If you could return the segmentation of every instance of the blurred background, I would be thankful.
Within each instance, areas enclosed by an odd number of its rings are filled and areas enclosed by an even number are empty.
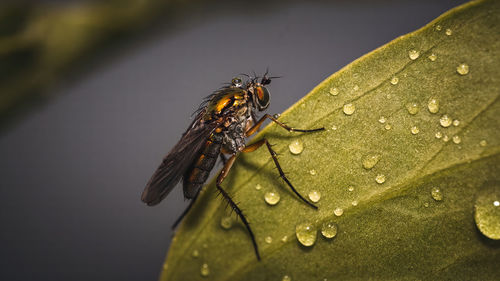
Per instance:
[[[446,11],[464,2],[447,0],[439,1],[252,1],[146,0],[78,1],[35,0],[29,1],[1,1],[0,9],[0,280],[157,280],[173,233],[170,227],[186,206],[180,186],[157,207],[147,207],[139,201],[143,188],[163,157],[177,141],[191,121],[190,116],[204,97],[239,73],[263,73],[268,66],[272,75],[282,76],[269,87],[272,97],[269,113],[281,113],[327,77],[355,59],[403,34],[416,30]]]

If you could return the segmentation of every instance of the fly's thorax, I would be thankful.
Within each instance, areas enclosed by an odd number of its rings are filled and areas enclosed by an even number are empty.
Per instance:
[[[222,133],[223,137],[222,138],[222,142],[224,149],[233,153],[236,153],[242,150],[245,146],[245,133],[249,122],[251,122],[251,118],[248,110],[246,115],[239,115],[229,118],[230,121],[228,125]]]

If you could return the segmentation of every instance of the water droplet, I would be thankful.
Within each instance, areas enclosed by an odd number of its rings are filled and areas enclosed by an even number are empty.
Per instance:
[[[485,147],[487,145],[487,141],[486,140],[482,140],[479,142],[480,146]]]
[[[301,141],[299,140],[293,140],[289,145],[289,149],[291,153],[296,155],[301,153],[303,150],[303,145]]]
[[[307,246],[311,246],[315,243],[317,235],[317,232],[312,223],[308,222],[306,222],[296,225],[296,236],[298,240],[302,245]]]
[[[456,67],[457,72],[461,75],[465,75],[469,73],[469,66],[467,64],[463,63]]]
[[[390,82],[392,85],[396,85],[399,81],[400,80],[396,77],[393,77],[390,81]]]
[[[355,106],[351,103],[350,103],[343,105],[343,112],[347,115],[351,115],[353,114],[355,110]]]
[[[452,139],[455,144],[457,144],[461,143],[461,139],[460,136],[456,135],[452,137]]]
[[[275,191],[270,191],[272,192],[267,192],[264,196],[264,198],[267,204],[272,205],[276,205],[280,200],[280,194]]]
[[[196,258],[199,257],[199,251],[198,250],[194,250],[192,253],[192,257]]]
[[[454,120],[453,120],[452,124],[454,124],[452,125],[456,127],[459,126],[460,122],[460,121],[456,119]]]
[[[447,30],[446,28],[445,34],[449,36],[452,35],[452,30],[448,28]]]
[[[354,192],[354,187],[353,186],[349,186],[348,189],[348,191],[352,192],[353,190]]]
[[[481,188],[477,197],[474,205],[475,209],[474,217],[476,225],[482,234],[491,239],[500,240],[500,186],[496,185],[489,185]]]
[[[441,132],[436,132],[435,137],[438,139],[442,138],[443,136]]]
[[[418,103],[414,102],[412,102],[407,104],[406,103],[406,108],[409,113],[409,114],[414,115],[418,113],[419,111],[419,107]]]
[[[419,51],[414,50],[410,50],[408,54],[410,59],[412,60],[416,60],[419,56],[420,55]]]
[[[256,190],[261,190],[262,188],[263,187],[259,184],[258,183],[255,187]]]
[[[429,207],[429,203],[427,202],[425,202],[424,205],[424,207],[427,207],[425,208]]]
[[[359,90],[359,86],[358,85],[354,85],[353,90],[355,91]]]
[[[431,61],[435,61],[437,59],[437,55],[433,53],[432,54],[428,56],[429,60]]]
[[[312,175],[316,175],[317,173],[315,169],[312,169],[308,172]]]
[[[443,141],[446,142],[450,141],[449,140],[449,137],[446,135],[443,136]]]
[[[352,206],[357,206],[358,205],[358,201],[357,200],[353,200],[355,201],[352,201],[351,205],[352,203]]]
[[[383,127],[387,130],[390,130],[392,128],[391,125],[387,124]]]
[[[329,238],[330,239],[336,236],[337,232],[337,224],[333,222],[326,222],[322,224],[321,233],[325,238]]]
[[[386,175],[380,174],[376,176],[375,181],[380,184],[384,183],[386,179],[385,176]]]
[[[210,273],[209,267],[208,264],[204,263],[201,268],[200,270],[201,276],[205,277],[209,275]]]
[[[443,199],[443,195],[440,189],[436,187],[434,187],[433,189],[432,187],[431,194],[432,198],[437,201],[442,201]]]
[[[221,218],[220,224],[223,229],[227,229],[226,230],[231,228],[233,223],[233,219],[230,217],[225,217]]]
[[[379,123],[384,124],[386,122],[386,118],[383,116],[381,116],[378,121]]]
[[[276,119],[278,119],[281,115],[279,113],[277,113],[272,116]]]
[[[444,115],[440,118],[440,122],[441,126],[447,128],[445,127],[449,127],[452,123],[452,119],[449,116],[445,114],[446,115]]]
[[[365,156],[364,156],[362,160],[362,164],[365,169],[370,169],[374,167],[378,162],[380,159],[380,155],[376,154],[369,154]]]
[[[271,236],[267,236],[266,238],[265,236],[265,242],[269,244],[273,243],[272,242],[272,237]]]
[[[417,126],[413,126],[411,129],[411,133],[414,135],[418,134],[419,132],[419,128]]]
[[[337,216],[341,216],[343,213],[343,209],[341,208],[337,208],[334,210],[334,214]]]
[[[428,109],[430,113],[437,113],[439,110],[439,104],[438,100],[434,98],[430,98],[428,102]]]
[[[339,90],[337,88],[333,87],[329,90],[330,95],[335,96],[337,96],[339,94]]]
[[[313,190],[311,191],[310,191],[308,195],[310,200],[315,203],[319,201],[321,197],[321,193],[319,191]]]
[[[332,125],[331,129],[333,130],[337,130],[338,128],[336,125]]]
[[[291,281],[292,280],[290,276],[286,275],[284,275],[282,279],[282,281]]]
[[[284,235],[286,236],[283,236],[281,240],[282,242],[286,242],[288,240],[288,236]]]
[[[440,31],[442,29],[441,25],[437,25],[436,28],[437,31]]]

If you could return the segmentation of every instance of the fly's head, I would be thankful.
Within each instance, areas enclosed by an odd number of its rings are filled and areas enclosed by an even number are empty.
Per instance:
[[[258,78],[251,79],[251,80],[247,85],[247,89],[249,93],[250,93],[252,97],[252,101],[255,107],[260,111],[267,109],[270,103],[270,95],[269,90],[265,86],[270,84],[273,77],[269,77],[265,74],[259,81]]]

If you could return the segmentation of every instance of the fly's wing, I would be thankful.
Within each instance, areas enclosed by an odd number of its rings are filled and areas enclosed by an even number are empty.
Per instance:
[[[219,124],[215,122],[202,123],[201,118],[204,112],[199,112],[196,118],[186,132],[182,136],[178,143],[174,147],[166,156],[147,184],[141,197],[143,202],[150,206],[157,204],[166,197],[179,181],[185,172],[197,156],[199,152],[203,147],[207,139]]]

